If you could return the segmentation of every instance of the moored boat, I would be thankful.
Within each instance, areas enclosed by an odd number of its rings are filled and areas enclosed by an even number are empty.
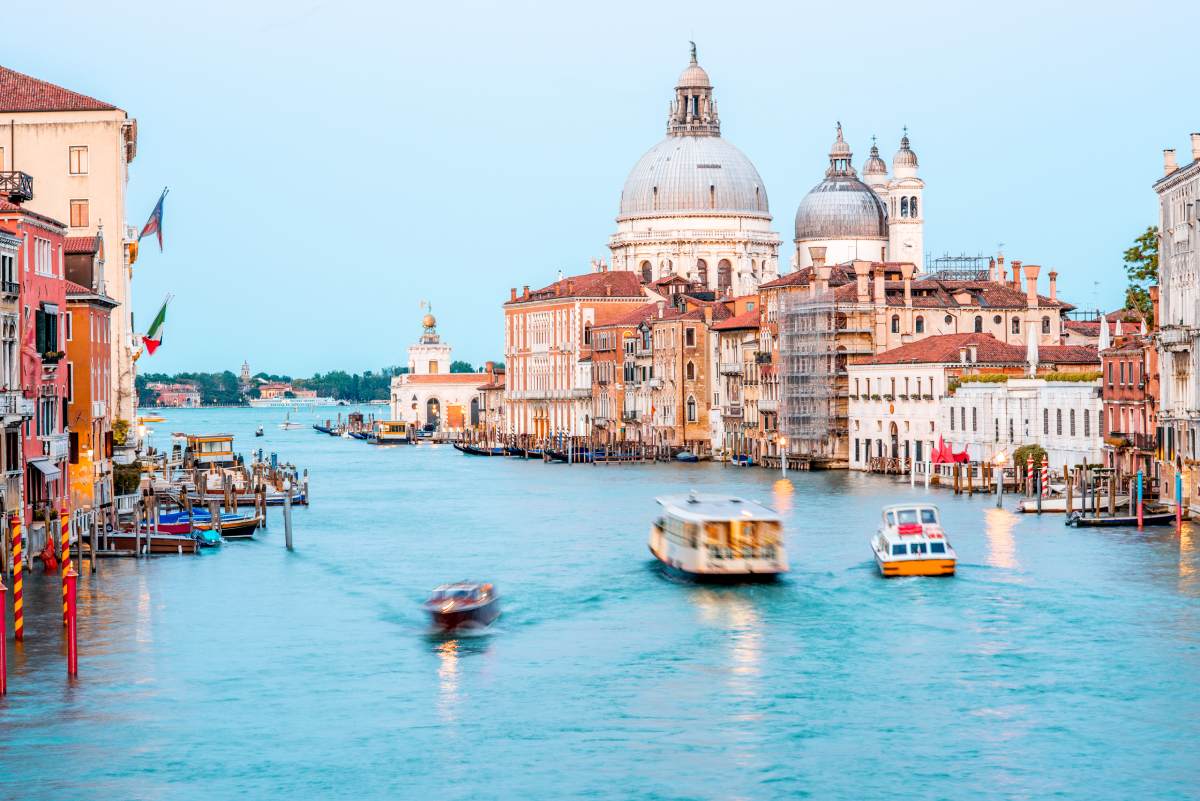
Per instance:
[[[941,526],[939,509],[931,504],[898,504],[885,507],[877,534],[870,542],[880,574],[886,577],[901,576],[938,576],[953,575],[956,568],[956,555]]]
[[[1104,513],[1097,515],[1079,511],[1069,513],[1065,521],[1065,525],[1076,527],[1137,527],[1139,523],[1137,514],[1122,513],[1111,515]],[[1157,503],[1143,505],[1142,526],[1174,525],[1177,519],[1175,511],[1166,505]],[[1182,514],[1182,519],[1187,521],[1188,515],[1186,511]]]
[[[689,451],[682,451],[675,454],[674,459],[679,462],[692,463],[700,462],[699,456]]]
[[[1098,502],[1100,509],[1108,509],[1110,500],[1106,494],[1101,495],[1098,501],[1089,494],[1085,499],[1082,493],[1077,492],[1072,495],[1070,511],[1080,511],[1085,512],[1093,508]],[[1044,513],[1063,513],[1068,511],[1065,494],[1060,494],[1041,498],[1040,511]],[[1039,511],[1038,498],[1024,499],[1019,504],[1020,511],[1026,513],[1035,513]],[[1113,504],[1118,508],[1129,505],[1129,495],[1117,495]]]
[[[226,512],[220,514],[219,535],[227,539],[252,537],[261,522],[257,516]],[[209,531],[215,529],[210,515],[205,514],[202,518],[197,515],[193,521],[193,528],[202,531]]]
[[[109,548],[118,551],[134,551],[139,545],[143,552],[154,554],[192,554],[197,553],[199,545],[193,537],[188,535],[149,531],[135,532],[131,527],[112,532],[106,535]]]
[[[499,599],[492,584],[463,581],[436,587],[423,605],[435,627],[443,631],[453,631],[466,628],[485,628],[495,621],[500,614]]]
[[[468,455],[485,456],[505,456],[505,449],[502,447],[490,447],[473,445],[466,443],[453,443],[453,447],[463,453]]]
[[[667,571],[689,579],[704,581],[738,581],[771,580],[788,571],[787,555],[783,539],[782,518],[775,511],[758,503],[733,496],[691,493],[687,495],[664,496],[656,499],[663,508],[663,515],[652,524],[649,540],[649,550]]]
[[[414,437],[414,428],[413,424],[403,421],[376,420],[369,436],[369,441],[374,444],[381,445],[412,444]]]

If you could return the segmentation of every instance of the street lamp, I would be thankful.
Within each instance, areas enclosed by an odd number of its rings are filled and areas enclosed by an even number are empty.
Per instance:
[[[787,472],[787,447],[788,441],[786,437],[781,435],[778,440],[780,448],[781,462],[781,476],[786,478]]]

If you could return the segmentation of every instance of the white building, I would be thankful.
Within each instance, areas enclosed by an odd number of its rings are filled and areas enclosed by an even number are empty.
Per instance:
[[[920,268],[923,263],[923,182],[918,176],[918,159],[905,132],[893,161],[893,175],[889,178],[886,163],[880,158],[877,146],[873,145],[863,173],[865,181],[859,179],[852,163],[852,152],[838,123],[836,139],[829,154],[830,164],[824,179],[803,198],[796,211],[793,267],[798,270],[820,264],[838,264],[861,260],[877,262],[909,262]]]
[[[640,158],[629,175],[622,191],[616,231],[610,238],[611,269],[636,272],[645,283],[674,274],[699,282],[722,297],[754,292],[760,283],[777,278],[780,237],[772,229],[765,184],[748,158],[720,135],[720,125],[712,84],[706,71],[698,65],[693,44],[690,63],[679,78],[668,116],[667,136]]]
[[[1174,149],[1164,151],[1164,176],[1153,185],[1160,201],[1159,304],[1159,330],[1157,337],[1160,371],[1160,392],[1159,415],[1162,428],[1163,476],[1164,495],[1174,498],[1175,471],[1181,469],[1183,474],[1183,493],[1186,500],[1200,498],[1200,475],[1190,463],[1198,459],[1197,430],[1200,426],[1200,295],[1200,234],[1197,230],[1200,225],[1200,132],[1191,135],[1191,163],[1179,168]]]
[[[1046,375],[1090,373],[1098,375],[1099,359],[1095,348],[1072,346],[1017,346],[997,340],[992,334],[936,335],[889,350],[848,368],[849,391],[848,412],[851,469],[867,469],[873,457],[927,461],[941,438],[957,452],[967,451],[973,461],[989,459],[1001,451],[1009,455],[1021,445],[1038,444],[1047,449],[1052,464],[1059,465],[1098,460],[1102,443],[1100,381],[1047,381]]]
[[[480,423],[479,387],[492,381],[494,377],[486,373],[451,373],[452,346],[441,341],[436,329],[436,320],[432,314],[426,314],[422,320],[423,332],[418,341],[408,348],[408,373],[393,377],[391,381],[390,411],[392,420],[411,422],[428,430],[445,431],[459,431]]]

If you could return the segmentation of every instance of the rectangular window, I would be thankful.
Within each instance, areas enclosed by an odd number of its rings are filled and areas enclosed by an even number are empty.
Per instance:
[[[902,544],[892,545],[892,555],[907,555],[907,545]]]
[[[977,431],[977,408],[973,407],[971,410],[972,426],[972,431]]]
[[[1083,433],[1084,437],[1090,437],[1090,416],[1085,409],[1083,413]]]
[[[960,420],[961,426],[963,431],[966,431],[966,409],[964,406],[960,411]]]
[[[1076,419],[1075,410],[1073,409],[1069,411],[1069,435],[1074,437],[1076,433]]]
[[[1063,431],[1063,419],[1062,412],[1061,408],[1056,410],[1056,435],[1061,436]]]
[[[953,409],[951,409],[949,418],[950,420],[950,430],[953,431],[955,430],[955,415]]]
[[[1044,435],[1049,435],[1049,409],[1043,409],[1043,413]]]
[[[1126,383],[1126,372],[1125,363],[1123,360],[1120,364],[1120,368],[1119,372],[1120,378],[1120,384],[1123,385]]]
[[[84,228],[89,226],[89,207],[88,200],[84,199],[74,199],[70,201],[70,226],[74,228]]]
[[[931,542],[929,545],[929,549],[931,553],[940,554],[945,554],[945,544],[941,542]]]
[[[66,338],[68,342],[72,340],[73,330],[72,323],[73,317],[69,312],[64,319]]]
[[[67,402],[69,403],[74,401],[73,390],[74,392],[74,364],[69,362],[67,364]]]
[[[88,146],[71,146],[69,149],[69,174],[74,175],[86,175],[88,172]]]

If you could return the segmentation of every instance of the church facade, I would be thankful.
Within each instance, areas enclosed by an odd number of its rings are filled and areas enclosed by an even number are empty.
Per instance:
[[[442,340],[436,329],[436,319],[428,312],[422,320],[423,334],[408,349],[407,373],[393,377],[390,386],[390,412],[392,420],[412,423],[427,431],[456,432],[480,424],[478,387],[492,379],[488,373],[451,373],[452,347]]]

